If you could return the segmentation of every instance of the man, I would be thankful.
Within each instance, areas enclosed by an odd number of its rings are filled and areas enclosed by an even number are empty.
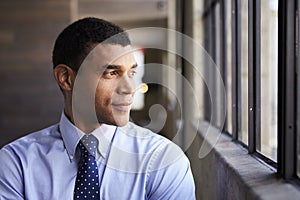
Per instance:
[[[43,130],[30,134],[3,147],[0,151],[0,199],[34,199],[38,200],[69,199],[125,199],[131,199],[135,200],[148,199],[156,200],[161,199],[195,199],[194,183],[188,159],[178,147],[168,140],[148,130],[129,122],[129,114],[135,90],[134,79],[136,64],[127,34],[119,27],[109,22],[95,18],[85,18],[75,22],[62,31],[56,41],[53,52],[54,75],[64,97],[65,106],[59,123]]]

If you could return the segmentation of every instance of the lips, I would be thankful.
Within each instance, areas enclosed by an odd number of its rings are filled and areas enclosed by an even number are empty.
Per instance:
[[[116,110],[126,112],[130,110],[131,109],[132,101],[128,102],[120,103],[112,103],[112,105]]]

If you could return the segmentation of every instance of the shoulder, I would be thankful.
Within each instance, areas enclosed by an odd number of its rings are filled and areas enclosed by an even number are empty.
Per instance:
[[[129,164],[124,163],[117,166],[123,171],[134,173],[144,173],[146,176],[146,187],[148,199],[195,199],[195,189],[194,182],[190,166],[190,163],[187,157],[178,145],[168,139],[145,128],[136,125],[130,122],[126,127],[122,127],[120,132],[121,134],[131,138],[131,142],[135,143],[138,147],[134,154],[129,152],[128,150],[124,151],[119,151],[117,155],[123,155],[118,157],[118,163],[122,163],[122,160],[130,161]],[[127,141],[127,147],[130,142]]]
[[[5,145],[0,151],[0,160],[4,159],[3,158],[3,154],[10,154],[11,156],[16,155],[22,156],[22,155],[26,157],[26,154],[34,149],[36,150],[40,147],[47,148],[45,147],[49,146],[59,138],[61,137],[59,132],[58,130],[58,126],[57,124],[47,128],[31,133],[20,138],[10,143]]]
[[[125,126],[119,128],[118,133],[119,140],[116,145],[126,151],[123,152],[133,152],[136,157],[137,154],[139,159],[144,158],[148,161],[147,170],[149,172],[159,170],[166,168],[171,165],[181,165],[185,166],[189,165],[189,161],[180,147],[173,142],[166,138],[147,129],[130,122]]]
[[[23,182],[24,178],[25,170],[30,170],[33,165],[34,167],[34,162],[30,162],[34,159],[41,161],[40,154],[43,150],[48,148],[54,140],[53,138],[58,138],[59,134],[57,130],[57,124],[48,128],[29,134],[10,143],[4,146],[0,151],[0,186],[2,194],[8,199],[24,199],[24,187]]]

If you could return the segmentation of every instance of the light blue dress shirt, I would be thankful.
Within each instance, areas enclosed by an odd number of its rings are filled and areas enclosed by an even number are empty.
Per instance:
[[[99,170],[100,197],[104,200],[136,200],[149,199],[153,200],[166,199],[191,200],[195,198],[195,191],[194,182],[190,167],[189,161],[180,148],[170,141],[163,137],[148,130],[129,122],[126,126],[122,127],[111,126],[103,124],[91,133],[98,139],[99,144],[96,158]],[[73,194],[77,172],[77,165],[79,157],[76,147],[80,139],[84,134],[71,123],[63,113],[59,124],[58,124],[37,132],[30,134],[11,143],[3,147],[0,151],[0,200],[15,200],[19,199],[40,200],[69,200],[73,199]]]

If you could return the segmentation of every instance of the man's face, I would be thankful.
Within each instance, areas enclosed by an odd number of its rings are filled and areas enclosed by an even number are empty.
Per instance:
[[[131,105],[132,104],[135,90],[134,76],[137,65],[130,46],[126,46],[107,44],[99,44],[89,56],[88,61],[84,63],[81,67],[89,69],[81,72],[84,78],[83,82],[85,86],[81,89],[83,98],[81,101],[79,110],[81,117],[90,115],[81,114],[84,112],[94,112],[88,108],[90,105],[81,106],[84,104],[88,104],[89,100],[85,101],[84,99],[88,94],[92,99],[94,96],[95,111],[97,119],[100,124],[104,123],[113,125],[122,126],[126,125],[129,120],[129,116]]]

